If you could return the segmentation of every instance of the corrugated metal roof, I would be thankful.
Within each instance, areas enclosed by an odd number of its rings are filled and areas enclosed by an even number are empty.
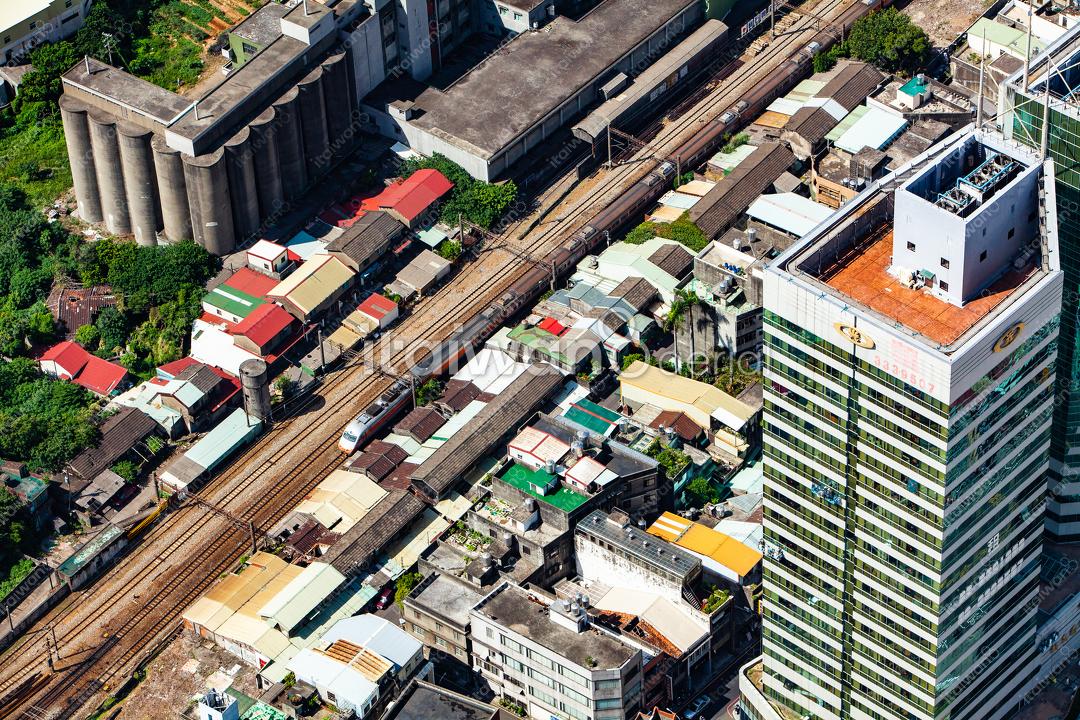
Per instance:
[[[261,421],[238,408],[224,419],[186,452],[185,457],[206,470],[211,470],[238,448],[261,431]]]
[[[865,147],[881,150],[900,134],[907,127],[908,123],[903,117],[895,115],[879,108],[871,108],[853,123],[835,142],[836,146],[851,153],[857,153]]]
[[[353,271],[333,255],[317,254],[305,262],[287,278],[280,283],[269,293],[267,297],[287,299],[306,313],[314,309],[351,281],[354,276]]]
[[[516,428],[545,402],[562,384],[563,374],[549,364],[532,365],[516,379],[505,391],[478,413],[474,421],[442,446],[411,475],[411,481],[422,491],[440,496],[462,477],[471,465],[492,449],[499,439]]]
[[[345,577],[333,567],[322,562],[313,562],[307,567],[258,611],[259,615],[286,633],[290,633],[297,626],[334,591],[345,582]]]
[[[326,245],[326,251],[332,253],[340,253],[361,270],[367,267],[388,249],[392,243],[406,233],[407,229],[400,221],[383,211],[373,211],[367,213],[341,235]]]
[[[358,522],[345,533],[330,549],[323,558],[346,576],[354,574],[364,566],[386,543],[415,519],[425,507],[423,501],[410,493],[398,490],[392,490]]]
[[[707,236],[714,239],[730,227],[746,209],[755,198],[763,192],[795,162],[794,154],[787,146],[780,143],[767,143],[755,149],[751,158],[729,174],[690,211],[690,217]]]
[[[747,215],[771,226],[776,227],[798,237],[802,237],[823,221],[832,215],[833,209],[795,193],[778,193],[769,195],[763,195],[753,202],[747,210]]]

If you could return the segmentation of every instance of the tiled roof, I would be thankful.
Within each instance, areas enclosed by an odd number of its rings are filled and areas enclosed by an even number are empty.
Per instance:
[[[339,539],[324,556],[324,560],[346,576],[353,575],[369,562],[373,555],[417,517],[425,507],[425,503],[413,494],[399,490],[390,490],[371,510],[345,533]]]
[[[405,234],[407,229],[402,223],[385,212],[376,210],[366,214],[339,236],[328,244],[326,250],[343,254],[359,266],[365,267],[386,251],[393,241]]]
[[[755,199],[789,168],[795,160],[795,156],[786,145],[779,143],[766,143],[757,148],[747,159],[709,191],[703,199],[690,210],[690,217],[708,237],[714,239],[730,227]]]
[[[371,293],[365,300],[358,305],[357,310],[377,320],[380,320],[387,315],[397,310],[397,304],[392,300],[378,293]]]
[[[156,427],[156,422],[141,410],[125,407],[102,423],[100,428],[101,438],[97,444],[83,451],[69,463],[70,470],[76,477],[88,482],[119,459],[137,443],[152,433]]]
[[[656,288],[644,278],[636,277],[628,277],[618,284],[611,293],[612,297],[621,298],[633,308],[639,312],[646,308],[656,299],[658,292]]]
[[[401,446],[381,440],[374,440],[368,444],[365,450],[367,452],[376,453],[385,457],[396,466],[407,460],[408,454]]]
[[[421,444],[429,439],[446,421],[442,414],[433,408],[427,407],[420,407],[412,410],[393,428],[395,432],[412,438]]]
[[[862,103],[869,95],[884,79],[884,75],[870,64],[859,62],[848,62],[842,64],[835,75],[815,96],[829,98],[837,102],[849,112]]]
[[[679,411],[672,411],[668,410],[660,413],[650,424],[650,428],[657,429],[663,427],[673,429],[679,437],[686,441],[694,441],[702,435],[703,429],[685,414]]]
[[[564,375],[549,364],[531,365],[502,393],[478,413],[475,419],[434,452],[411,476],[413,483],[426,493],[430,491],[440,495],[458,481],[467,470],[486,453],[491,452],[499,439],[514,430],[540,407],[562,384]]]
[[[680,244],[674,243],[669,243],[660,247],[648,258],[650,262],[677,279],[681,279],[690,272],[693,265],[693,255]]]
[[[480,392],[479,388],[471,382],[467,381],[451,379],[446,385],[442,395],[438,402],[439,404],[448,408],[454,412],[459,412],[472,401],[476,399]]]

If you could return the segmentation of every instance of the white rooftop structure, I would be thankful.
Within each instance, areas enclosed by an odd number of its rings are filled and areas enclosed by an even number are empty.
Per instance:
[[[908,124],[904,118],[876,107],[871,107],[849,128],[836,140],[835,146],[853,154],[859,152],[865,147],[881,150],[901,134]]]
[[[497,395],[505,390],[527,368],[529,364],[516,361],[509,355],[499,350],[488,348],[484,348],[477,352],[462,369],[454,375],[454,379],[470,382],[481,391]]]
[[[261,359],[256,355],[236,346],[231,335],[218,326],[197,318],[192,326],[190,355],[201,362],[218,368],[234,376],[239,377],[239,368],[242,363],[250,359]]]
[[[747,216],[801,238],[833,213],[832,209],[795,193],[779,193],[759,196],[747,209]]]
[[[650,625],[661,635],[682,652],[688,651],[709,634],[709,624],[703,619],[692,615],[688,607],[674,602],[662,596],[636,589],[614,587],[592,604],[598,609],[636,616]]]

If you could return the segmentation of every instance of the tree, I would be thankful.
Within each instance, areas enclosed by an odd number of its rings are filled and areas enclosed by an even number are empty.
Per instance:
[[[88,350],[93,350],[97,348],[100,343],[101,337],[101,333],[95,325],[91,324],[86,324],[79,327],[74,334],[74,340]]]
[[[136,463],[130,460],[124,459],[115,463],[112,467],[111,470],[124,479],[128,483],[134,483],[138,475],[139,467]]]
[[[440,395],[444,386],[442,382],[435,378],[431,378],[416,388],[416,404],[418,407],[430,404]]]
[[[460,242],[449,240],[445,240],[437,247],[437,253],[442,257],[452,262],[457,260],[461,256],[462,248]]]
[[[884,10],[871,13],[854,23],[844,47],[852,57],[871,63],[889,72],[903,71],[909,73],[914,72],[924,63],[931,49],[930,40],[924,31],[912,22],[910,18],[892,6]]]
[[[17,108],[25,103],[39,101],[48,102],[51,107],[59,97],[62,91],[61,75],[68,70],[80,59],[73,45],[66,41],[42,44],[31,53],[30,58],[33,69],[23,77],[16,100]]]
[[[719,502],[720,498],[720,493],[715,487],[707,478],[700,476],[696,476],[688,482],[683,491],[686,504],[692,507],[703,507],[707,504]]]
[[[114,354],[117,348],[122,348],[126,345],[127,337],[127,321],[123,314],[115,307],[106,307],[100,311],[95,323],[101,337],[101,352],[109,355]]]
[[[403,607],[403,601],[416,586],[422,581],[423,577],[418,571],[401,575],[396,582],[395,595],[395,602],[399,607]]]

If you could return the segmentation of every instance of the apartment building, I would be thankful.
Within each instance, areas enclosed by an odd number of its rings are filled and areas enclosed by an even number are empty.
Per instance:
[[[471,613],[471,636],[474,666],[497,694],[524,709],[528,716],[537,720],[548,720],[552,717],[567,717],[573,720],[623,720],[640,710],[642,686],[642,651],[613,635],[592,625],[585,610],[575,603],[556,600],[537,591],[530,591],[510,583],[503,583],[493,591]]]
[[[740,678],[745,713],[760,720],[803,717],[824,720],[996,720],[1012,716],[1026,683],[1035,675],[1039,575],[1062,284],[1054,196],[1054,164],[993,134],[969,129],[879,181],[781,256],[765,276],[764,543],[763,658],[744,668]]]
[[[39,45],[60,40],[74,34],[82,25],[92,5],[93,0],[39,0],[27,1],[9,0],[0,5],[0,65],[26,60],[30,52]]]

